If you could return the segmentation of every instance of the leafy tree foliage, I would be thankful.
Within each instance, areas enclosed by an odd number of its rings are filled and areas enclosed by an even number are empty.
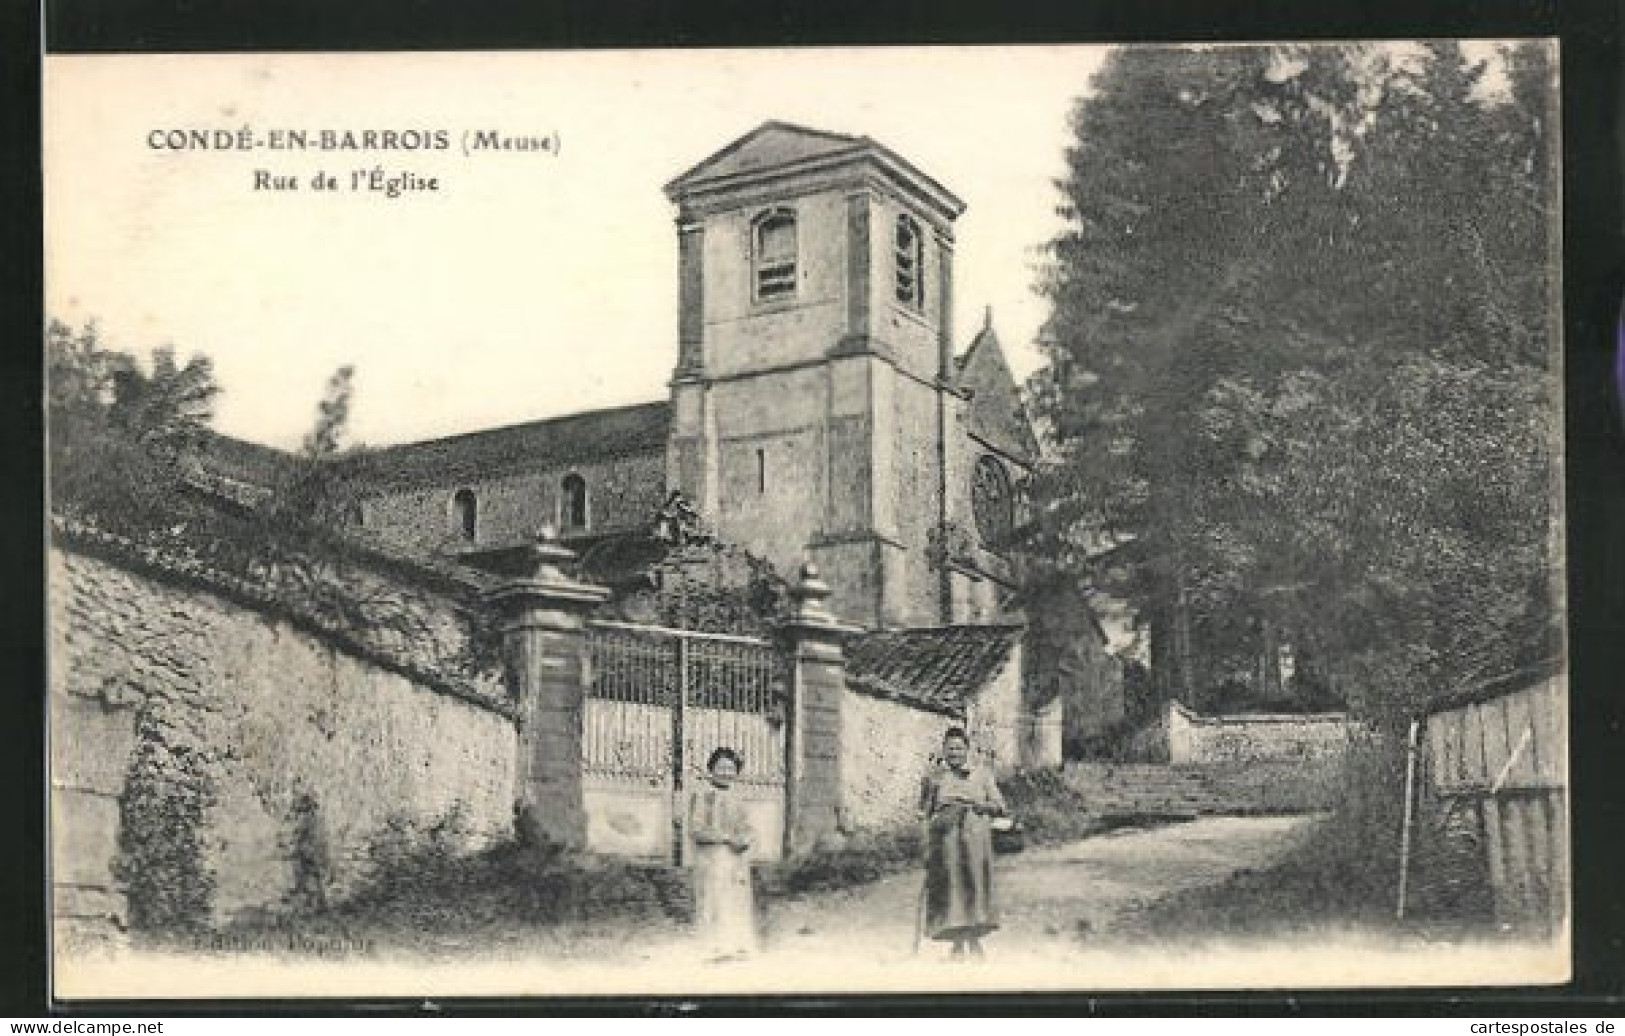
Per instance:
[[[139,538],[191,526],[209,530],[217,540],[258,543],[257,551],[268,556],[309,553],[328,538],[326,530],[345,524],[352,515],[366,471],[366,451],[344,446],[354,389],[354,367],[342,366],[330,379],[301,450],[286,457],[263,498],[245,512],[206,500],[196,492],[210,481],[201,469],[215,401],[220,393],[209,358],[197,355],[181,365],[171,347],[156,349],[146,367],[132,354],[106,348],[94,322],[77,331],[55,320],[46,331],[50,477],[53,508],[94,518],[103,526]]]
[[[1548,231],[1555,211],[1547,144],[1550,65],[1540,44],[1519,45],[1504,55],[1505,90],[1487,90],[1486,65],[1441,42],[1406,51],[1363,46],[1117,50],[1074,112],[1061,211],[1066,228],[1052,243],[1040,287],[1053,307],[1041,341],[1049,361],[1030,389],[1058,450],[1039,480],[1038,552],[1092,585],[1126,598],[1151,624],[1154,672],[1164,691],[1192,700],[1290,642],[1306,674],[1327,679],[1374,715],[1400,715],[1420,699],[1510,668],[1549,649],[1554,603],[1549,588],[1555,385],[1549,363],[1551,293]],[[1100,544],[1125,544],[1102,558]]]
[[[161,527],[178,519],[186,508],[179,492],[187,453],[206,435],[219,391],[209,358],[197,355],[180,365],[171,346],[155,350],[147,367],[131,354],[106,348],[94,322],[76,331],[60,321],[51,321],[45,334],[49,478],[53,507],[93,514],[125,526]]]

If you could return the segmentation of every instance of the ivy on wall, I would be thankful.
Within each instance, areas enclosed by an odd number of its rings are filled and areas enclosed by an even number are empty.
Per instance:
[[[215,879],[207,857],[205,818],[218,799],[214,762],[207,751],[189,743],[184,732],[149,709],[137,718],[137,741],[119,800],[118,854],[114,864],[114,876],[127,895],[131,927],[136,931],[160,935],[193,932],[209,926],[215,891]]]

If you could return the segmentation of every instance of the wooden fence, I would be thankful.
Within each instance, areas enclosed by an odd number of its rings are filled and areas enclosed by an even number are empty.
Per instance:
[[[1566,680],[1562,672],[1547,670],[1520,674],[1438,708],[1424,718],[1422,754],[1428,790],[1448,811],[1477,816],[1498,924],[1532,934],[1557,934],[1567,916],[1570,881],[1568,793]]]

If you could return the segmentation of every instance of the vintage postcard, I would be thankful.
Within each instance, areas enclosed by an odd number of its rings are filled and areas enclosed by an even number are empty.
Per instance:
[[[66,998],[1212,990],[1559,984],[1570,975],[1561,447],[1558,48],[1552,40],[1381,43],[542,52],[46,56],[44,121],[49,483],[49,843],[55,996]]]

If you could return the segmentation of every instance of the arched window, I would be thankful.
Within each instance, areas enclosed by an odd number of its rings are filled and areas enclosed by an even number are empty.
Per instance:
[[[470,488],[460,489],[453,495],[451,513],[451,532],[467,541],[475,541],[477,529],[477,502],[475,494]]]
[[[998,552],[1007,545],[1014,526],[1014,504],[1010,478],[1003,464],[991,455],[982,455],[975,465],[971,487],[973,515],[982,544],[987,549]]]
[[[588,508],[587,489],[585,481],[579,474],[569,474],[562,480],[561,523],[564,529],[571,531],[585,529],[588,523]]]
[[[897,218],[894,236],[895,264],[895,294],[898,301],[916,309],[922,309],[925,301],[924,286],[924,240],[917,222],[905,213]]]
[[[794,211],[778,207],[758,215],[752,222],[752,253],[754,293],[756,301],[770,301],[794,296],[797,279],[797,226]]]

